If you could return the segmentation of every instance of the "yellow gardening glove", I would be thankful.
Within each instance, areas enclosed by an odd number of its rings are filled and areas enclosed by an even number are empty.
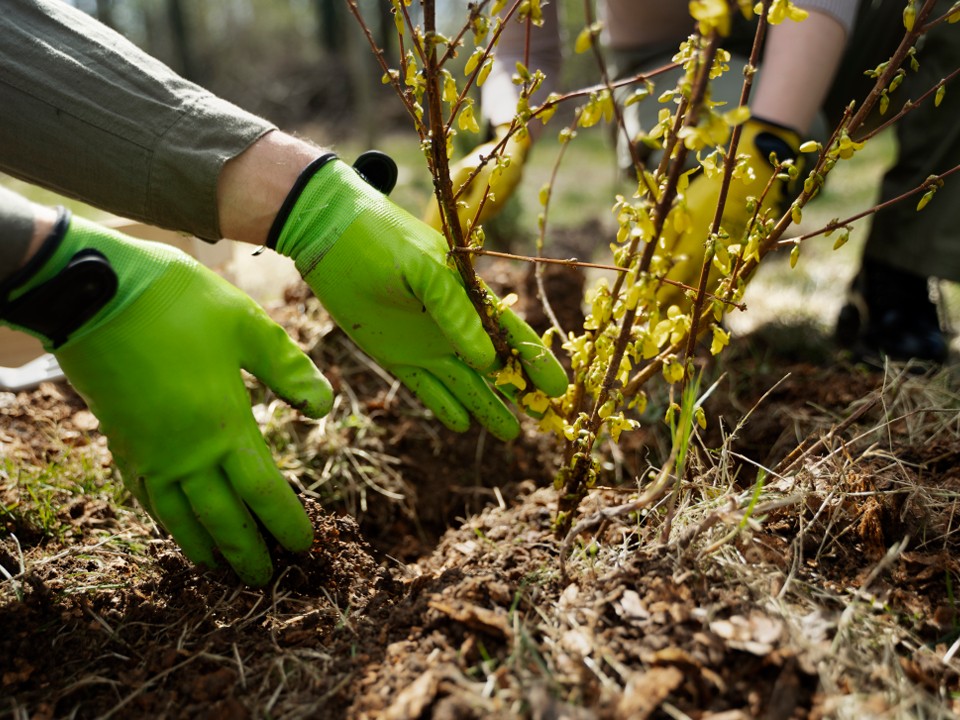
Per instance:
[[[728,246],[743,242],[747,224],[753,215],[752,208],[748,207],[748,198],[761,196],[775,169],[769,159],[773,153],[780,162],[796,158],[799,152],[800,137],[793,130],[754,118],[744,123],[737,152],[739,156],[747,156],[745,171],[731,180],[721,221],[720,236],[727,235],[723,242]],[[677,230],[677,223],[668,221],[662,234],[663,248],[673,256],[673,265],[665,277],[697,288],[705,252],[705,245],[714,217],[719,197],[723,173],[719,168],[711,178],[702,173],[692,179],[680,202],[686,206],[687,223],[683,232]],[[778,216],[782,213],[786,195],[785,181],[777,179],[761,204],[761,213],[769,211]],[[662,308],[675,304],[687,311],[689,304],[684,289],[665,283],[657,295]],[[715,291],[720,274],[717,267],[712,265],[707,290]]]
[[[481,224],[501,211],[521,181],[524,163],[530,146],[530,137],[528,132],[521,130],[512,134],[496,157],[492,157],[496,149],[508,132],[510,125],[502,125],[494,129],[495,138],[477,147],[450,168],[452,186],[455,194],[460,192],[457,202],[457,210],[462,231],[466,233],[474,220]],[[442,233],[443,226],[438,202],[434,196],[429,202],[423,216],[424,222]],[[485,158],[490,158],[471,180],[469,180]],[[477,213],[482,201],[483,206],[477,219]],[[467,187],[460,191],[461,187],[469,181]]]

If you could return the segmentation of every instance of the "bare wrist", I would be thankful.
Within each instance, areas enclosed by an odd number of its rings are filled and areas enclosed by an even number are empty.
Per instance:
[[[223,237],[259,245],[264,244],[273,221],[284,201],[303,169],[326,151],[310,143],[279,131],[272,131],[263,136],[242,153],[228,161],[222,169],[218,183],[218,209],[221,233]]]
[[[59,217],[59,213],[57,209],[50,207],[38,205],[34,205],[34,215],[33,232],[27,250],[20,267],[25,266],[29,260],[33,257],[53,230]]]

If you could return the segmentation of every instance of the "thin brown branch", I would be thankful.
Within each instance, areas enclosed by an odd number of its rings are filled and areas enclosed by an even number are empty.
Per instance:
[[[570,267],[577,267],[598,269],[624,273],[629,269],[621,266],[581,261],[575,258],[564,259],[539,256],[529,256],[499,251],[495,251],[472,247],[459,247],[451,249],[451,252],[487,256],[538,264],[552,264]],[[679,281],[655,275],[654,279],[683,290],[691,291],[696,289]],[[746,310],[746,305],[722,298],[710,293],[706,293],[709,298],[723,302],[739,310]]]
[[[886,89],[908,56],[909,52],[923,32],[922,28],[933,11],[938,0],[925,0],[924,4],[917,14],[914,25],[914,29],[907,31],[884,70],[880,74],[873,89],[868,95],[850,122],[850,131],[851,135],[864,124],[881,96],[882,90]]]
[[[455,57],[456,50],[460,45],[463,37],[469,29],[474,20],[480,15],[490,0],[480,0],[480,2],[467,6],[470,11],[467,20],[458,32],[456,36],[447,44],[447,49],[437,63],[442,67],[449,60]]]
[[[426,95],[429,111],[431,168],[436,195],[441,209],[448,245],[452,249],[466,246],[458,218],[452,189],[447,152],[447,138],[444,129],[441,102],[440,72],[437,63],[435,13],[435,0],[423,0],[426,53],[425,57]],[[511,357],[510,348],[499,324],[497,314],[488,312],[489,299],[475,271],[469,255],[461,253],[453,253],[453,259],[466,286],[468,296],[493,344],[499,358],[505,362]]]
[[[938,91],[940,87],[944,86],[960,74],[960,68],[957,68],[925,92],[915,100],[907,100],[898,112],[892,116],[886,121],[866,134],[858,138],[858,142],[864,142],[872,138],[893,125],[906,115],[913,111]]]
[[[399,77],[392,73],[383,50],[378,45],[355,0],[347,0],[348,8],[358,22],[381,68],[401,100],[407,113],[411,116],[418,131],[422,133],[423,124],[421,118],[417,116],[414,104],[410,99],[407,91]]]
[[[453,121],[466,97],[476,81],[480,71],[496,45],[506,23],[513,15],[517,10],[520,4],[521,0],[515,0],[515,2],[503,17],[503,21],[499,27],[495,30],[494,34],[477,63],[475,68],[468,78],[451,109],[450,117],[446,129],[449,130],[452,126]],[[439,62],[440,67],[445,63],[448,58],[445,54],[443,60]]]
[[[692,321],[684,357],[689,360],[694,356],[698,334],[698,323],[705,299],[708,281],[714,254],[714,243],[718,241],[718,235],[735,166],[742,126],[738,124],[734,127],[724,162],[720,191],[715,212],[706,242],[705,252],[691,316]],[[772,0],[764,0],[760,14],[747,67],[752,70],[745,73],[739,100],[738,107],[747,107],[754,77],[753,71],[759,63],[767,26],[767,16]],[[689,375],[685,373],[681,391],[685,386]]]
[[[936,26],[948,21],[951,16],[960,12],[960,2],[954,4],[940,16],[923,25],[920,30],[921,35],[927,33]]]
[[[622,360],[630,341],[637,316],[637,308],[630,308],[625,312],[602,380],[582,435],[577,441],[567,446],[567,458],[573,462],[564,484],[559,501],[558,532],[562,534],[569,530],[573,515],[589,484],[588,479],[592,470],[592,449],[603,422],[599,411],[608,400],[617,380]],[[662,231],[670,207],[676,194],[677,184],[686,155],[686,147],[681,145],[671,168],[667,185],[657,203],[654,219],[654,237],[650,239],[641,261],[639,272],[646,272],[653,255],[653,248]],[[719,44],[719,35],[714,31],[702,51],[701,62],[691,96],[690,105],[683,124],[692,126],[696,124],[707,86],[710,72]],[[634,238],[625,265],[630,265],[640,238]],[[622,287],[625,275],[619,274],[613,288],[618,292]]]
[[[896,197],[878,204],[868,209],[848,217],[843,220],[834,220],[821,228],[787,240],[780,240],[775,244],[779,247],[792,246],[799,242],[845,227],[863,218],[895,205],[932,187],[940,184],[943,180],[960,171],[960,163],[940,174],[929,176],[918,186]]]

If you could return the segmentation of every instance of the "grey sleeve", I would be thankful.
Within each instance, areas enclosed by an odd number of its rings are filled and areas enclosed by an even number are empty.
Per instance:
[[[817,11],[831,16],[843,26],[849,39],[856,15],[861,0],[795,0],[796,6],[809,11]]]
[[[32,206],[25,198],[5,188],[0,187],[0,284],[22,264],[33,234],[34,222],[34,212]]]
[[[190,83],[110,29],[61,0],[5,0],[0,25],[0,168],[12,175],[123,216],[190,233],[213,242],[221,237],[216,201],[216,186],[221,167],[274,126]]]

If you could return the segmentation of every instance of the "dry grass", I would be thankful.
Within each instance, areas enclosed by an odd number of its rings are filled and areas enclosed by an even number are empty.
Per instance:
[[[614,446],[604,448],[605,488],[595,490],[583,504],[584,523],[565,545],[551,533],[555,491],[527,489],[512,503],[491,491],[507,463],[504,449],[474,435],[468,463],[451,460],[451,440],[400,387],[346,341],[309,297],[293,294],[277,317],[331,378],[339,397],[332,413],[317,422],[300,417],[251,380],[256,416],[284,474],[308,497],[359,518],[388,536],[397,525],[414,534],[441,485],[474,491],[454,478],[489,472],[479,511],[443,508],[450,532],[417,560],[405,563],[369,551],[355,525],[325,523],[315,563],[281,557],[281,572],[264,592],[241,588],[225,573],[196,573],[130,502],[112,471],[106,446],[72,398],[7,399],[0,434],[4,456],[0,470],[0,619],[3,623],[1,717],[170,716],[402,718],[406,717],[657,718],[715,717],[952,718],[960,705],[960,621],[954,593],[960,578],[957,508],[960,500],[960,390],[954,368],[926,375],[891,366],[873,393],[837,404],[781,404],[784,387],[772,381],[714,436],[695,434],[681,483],[671,476],[675,458],[661,436],[657,467],[646,467]],[[778,440],[811,439],[783,468],[741,447],[752,428],[775,421],[787,427]],[[755,297],[798,304],[773,278]],[[422,458],[440,467],[430,487],[415,473]]]
[[[660,537],[667,518],[662,497],[643,509],[628,503],[631,514],[609,512],[609,498],[595,498],[598,505],[607,507],[605,536],[616,542],[589,541],[590,552],[573,552],[565,569],[582,586],[624,564],[639,548],[659,544],[661,552],[672,557],[672,576],[697,573],[750,600],[751,614],[723,627],[722,632],[759,653],[788,648],[819,681],[823,715],[832,718],[956,718],[960,616],[950,587],[959,579],[957,516],[960,499],[960,482],[954,473],[938,477],[936,463],[953,462],[960,439],[960,402],[954,370],[919,375],[908,368],[888,367],[881,389],[840,414],[852,414],[861,406],[876,408],[786,474],[762,467],[725,446],[719,452],[699,453],[696,471],[680,484],[666,542]],[[919,567],[948,587],[940,607],[925,606],[902,586],[911,584],[908,567]],[[932,639],[927,611],[951,615],[947,633]],[[759,472],[756,484],[744,486],[735,479],[746,469]],[[835,408],[820,419],[825,432],[835,425]],[[718,608],[699,608],[708,615]]]

